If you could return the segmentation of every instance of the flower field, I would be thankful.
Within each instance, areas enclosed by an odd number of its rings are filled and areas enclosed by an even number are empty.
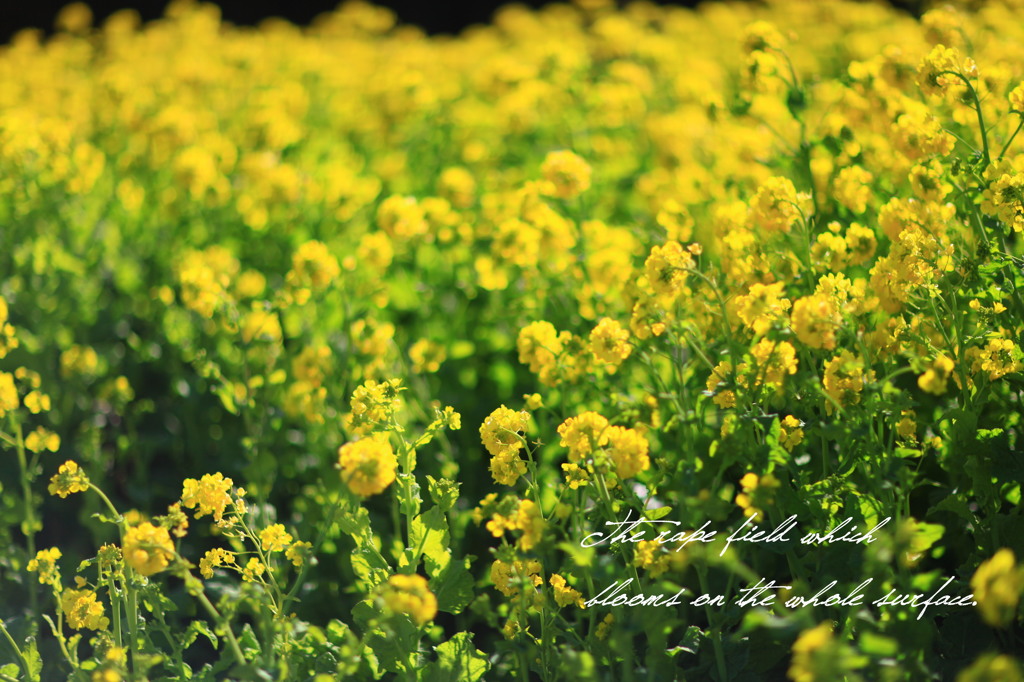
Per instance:
[[[839,1],[708,2],[695,9],[586,0],[534,10],[512,5],[457,36],[429,36],[382,8],[351,0],[306,28],[271,19],[254,29],[223,24],[216,6],[176,0],[151,24],[126,9],[95,27],[85,4],[66,6],[51,37],[23,30],[0,55],[0,680],[224,680],[737,680],[1024,680],[1024,418],[1024,13],[1020,1],[936,5],[917,18],[880,4]]]

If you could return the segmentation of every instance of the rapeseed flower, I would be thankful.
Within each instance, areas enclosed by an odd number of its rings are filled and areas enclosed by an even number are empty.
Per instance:
[[[123,543],[123,554],[125,563],[144,576],[149,576],[166,569],[175,556],[174,546],[166,528],[155,526],[147,521],[130,527],[125,532]]]
[[[339,448],[339,464],[343,481],[353,493],[362,497],[367,497],[381,493],[396,479],[397,459],[387,438],[378,436],[364,438],[344,445]]]
[[[59,466],[58,473],[51,478],[48,489],[49,493],[64,498],[71,494],[88,490],[90,482],[85,472],[81,470],[76,462],[69,460]]]
[[[387,609],[394,613],[407,615],[414,622],[418,625],[423,625],[432,620],[436,616],[438,608],[437,598],[430,589],[427,581],[424,577],[417,574],[398,574],[390,577],[381,589],[380,594],[383,602]]]
[[[1006,548],[1001,548],[989,559],[982,563],[971,578],[971,587],[983,619],[992,627],[1006,627],[1013,622],[1021,596],[1024,592],[1024,568],[1017,565],[1014,553]]]

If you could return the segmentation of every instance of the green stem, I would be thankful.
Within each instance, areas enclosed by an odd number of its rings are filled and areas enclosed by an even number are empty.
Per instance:
[[[602,502],[609,520],[613,522],[617,521],[610,495],[605,482],[603,473],[596,471],[595,478]],[[640,581],[638,572],[624,544],[619,542],[619,551],[630,570],[638,591],[640,588]]]
[[[192,575],[189,571],[185,571],[185,576],[186,585],[196,586],[190,591],[196,597],[219,626],[223,629],[233,655],[239,665],[245,665],[246,661],[239,644],[235,637],[228,621],[218,611],[206,596],[201,582]]]
[[[32,558],[36,556],[35,535],[36,524],[31,489],[32,480],[26,457],[23,433],[20,422],[16,418],[13,411],[9,415],[9,422],[15,434],[16,450],[19,464],[24,508],[24,520],[22,526],[22,531],[26,538],[27,557]],[[29,594],[30,606],[34,618],[38,617],[39,612],[38,595],[34,581],[27,580]]]
[[[0,621],[0,631],[10,646],[17,655],[17,662],[20,668],[21,668],[26,680],[30,678],[30,672],[28,664],[24,657],[24,656],[2,621]]]
[[[138,615],[137,590],[126,577],[127,606],[126,608],[127,614],[130,640],[129,645],[129,649],[131,660],[131,669],[133,673],[138,672],[137,668],[138,664]]]
[[[102,491],[100,488],[90,482],[88,487],[99,495],[104,503],[114,516],[114,522],[120,524],[122,523],[123,519],[110,500]]]
[[[307,560],[303,562],[295,579],[294,585],[282,599],[280,608],[283,613],[287,613],[287,608],[289,604],[295,597],[309,568],[312,559],[320,550],[330,531],[334,525],[341,506],[339,503],[334,503],[332,507],[330,516],[320,530],[310,556]]]
[[[725,682],[729,679],[721,639],[721,632],[717,625],[713,625],[713,615],[710,606],[705,605],[705,612],[709,625],[712,631],[712,642],[714,650],[718,675],[721,681]],[[697,571],[699,583],[702,593],[706,595],[708,594],[706,579],[706,567],[702,564],[698,564]]]
[[[112,620],[114,639],[114,643],[118,648],[122,648],[123,637],[122,633],[121,612],[122,600],[119,594],[115,601],[115,589],[114,584],[113,571],[107,577],[108,592],[110,597],[112,613]]]
[[[1024,115],[1021,115],[1021,119],[1017,127],[1014,132],[1007,141],[1002,148],[996,160],[1002,160],[1003,157],[1015,138],[1024,126]]]
[[[981,104],[976,90],[967,77],[956,71],[943,71],[938,75],[952,75],[960,79],[965,85],[972,98],[977,116],[982,141],[984,164],[986,168],[991,162],[987,133],[984,121]]]
[[[58,603],[56,610],[57,616],[57,622],[56,626],[47,614],[42,617],[49,623],[54,637],[57,641],[61,652],[73,669],[77,668],[76,661],[71,656],[66,646],[66,642],[63,633],[63,611],[59,604],[59,598],[57,593],[53,593]]]

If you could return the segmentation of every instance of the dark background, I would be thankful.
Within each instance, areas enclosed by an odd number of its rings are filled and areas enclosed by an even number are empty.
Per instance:
[[[497,7],[508,4],[508,0],[447,0],[441,1],[419,0],[376,0],[374,4],[389,7],[396,11],[401,22],[419,26],[431,33],[457,33],[473,23],[487,23]],[[333,10],[340,0],[216,0],[212,3],[221,7],[223,20],[235,24],[252,25],[268,17],[282,17],[300,25],[307,24],[320,13]],[[33,27],[49,31],[57,13],[69,0],[0,0],[0,42],[6,43],[13,34],[22,28]],[[162,15],[168,0],[85,0],[94,12],[94,23],[100,23],[113,12],[128,7],[136,9],[144,20],[156,19]],[[924,0],[892,0],[889,4],[916,13]],[[657,4],[683,6],[693,6],[700,3],[696,0],[678,0],[671,2],[660,0]],[[548,0],[518,0],[519,4],[538,7],[548,4]]]

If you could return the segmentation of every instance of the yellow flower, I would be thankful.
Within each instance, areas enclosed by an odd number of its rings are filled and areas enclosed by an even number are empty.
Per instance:
[[[926,202],[941,202],[953,189],[952,185],[944,181],[940,164],[935,160],[926,165],[919,164],[910,169],[910,183],[916,197]]]
[[[431,591],[425,578],[417,574],[406,575],[398,574],[390,577],[380,592],[383,601],[387,608],[394,613],[407,615],[418,625],[423,625],[435,618],[438,608],[438,603],[435,595]]]
[[[804,436],[803,423],[798,419],[792,415],[787,415],[781,423],[779,442],[788,452],[792,452],[794,447],[803,441]]]
[[[417,373],[430,373],[437,372],[447,356],[444,346],[427,339],[420,339],[411,346],[409,350],[409,357],[413,364],[413,371]]]
[[[616,474],[620,479],[630,478],[649,468],[650,462],[648,454],[649,444],[642,434],[634,429],[618,426],[609,426],[605,433],[608,440],[608,449],[611,459],[615,466]]]
[[[640,541],[636,546],[633,561],[634,566],[644,569],[652,579],[672,570],[680,571],[685,569],[688,559],[681,546],[670,550],[658,539],[647,541]]]
[[[760,477],[753,473],[747,473],[740,480],[740,485],[743,491],[736,495],[735,501],[738,506],[743,509],[745,516],[760,516],[764,507],[774,504],[774,492],[780,485],[779,480],[770,473]]]
[[[972,367],[972,373],[986,372],[990,381],[994,381],[1008,374],[1020,372],[1024,365],[1021,351],[1012,340],[1002,338],[990,338],[983,349],[969,349],[968,356],[973,358]]]
[[[509,451],[507,452],[502,452],[492,457],[489,467],[490,472],[494,481],[500,484],[510,486],[515,485],[519,478],[526,473],[527,469],[525,462],[520,458],[516,452]]]
[[[51,410],[51,400],[49,396],[37,390],[33,390],[26,395],[24,399],[24,406],[33,414],[37,414]]]
[[[104,609],[102,604],[97,601],[97,596],[94,591],[86,589],[84,590],[64,590],[61,596],[61,608],[67,618],[68,625],[74,629],[88,628],[94,630],[103,630],[107,628],[110,622],[108,618],[104,616]]]
[[[968,667],[960,672],[956,678],[956,682],[1024,682],[1024,674],[1016,660],[1011,656],[1004,654],[984,653]]]
[[[998,217],[1004,224],[1015,232],[1021,232],[1024,228],[1024,173],[1020,173],[1005,164],[992,165],[986,172],[986,176],[993,180],[983,194],[982,209],[985,213]]]
[[[1014,88],[1008,95],[1008,100],[1012,111],[1020,115],[1024,116],[1024,83],[1021,83]]]
[[[764,385],[781,391],[782,386],[785,376],[795,374],[798,367],[795,348],[787,341],[775,342],[763,337],[751,350],[750,354],[756,368],[755,380],[749,384],[752,389]]]
[[[15,410],[19,405],[19,399],[17,390],[14,381],[14,376],[9,373],[4,372],[0,372],[0,417],[4,416],[9,412]]]
[[[123,554],[125,562],[143,576],[150,576],[165,569],[174,557],[174,547],[167,529],[155,526],[147,521],[138,525],[129,527],[125,534],[123,545]]]
[[[224,477],[219,471],[215,473],[203,475],[200,480],[190,479],[184,479],[181,501],[186,508],[197,509],[194,517],[199,518],[207,514],[213,514],[215,522],[221,523],[225,509],[231,504],[231,498],[229,492],[233,483],[232,479]]]
[[[249,270],[240,274],[235,283],[235,294],[240,299],[260,297],[266,289],[266,277],[258,271]]]
[[[827,677],[827,672],[832,668],[828,659],[833,639],[831,622],[824,622],[816,627],[802,632],[792,647],[792,658],[788,676],[795,682],[824,682],[830,679],[839,679]]]
[[[683,248],[679,242],[671,241],[659,246],[654,246],[644,264],[645,272],[648,282],[656,294],[667,297],[674,297],[682,291],[688,275],[688,271],[694,268],[695,264],[692,254]]]
[[[275,524],[263,529],[260,533],[261,546],[265,552],[272,552],[283,551],[293,541],[293,537],[287,532],[282,524]]]
[[[608,419],[595,412],[589,411],[568,419],[558,427],[557,432],[561,437],[560,444],[569,449],[569,461],[577,462],[590,456],[597,450],[603,448],[608,442],[608,436],[606,432],[609,426]]]
[[[528,365],[531,372],[546,376],[552,372],[559,356],[563,353],[563,345],[557,331],[551,323],[544,321],[536,321],[522,328],[517,336],[517,348],[520,362]]]
[[[80,470],[76,462],[69,460],[59,467],[58,472],[51,478],[48,489],[50,495],[58,495],[62,498],[77,492],[84,492],[89,488],[90,482],[84,471]]]
[[[751,201],[751,218],[755,226],[768,232],[789,232],[793,225],[801,218],[801,205],[805,200],[805,196],[798,194],[793,184],[788,178],[780,177],[771,177],[759,189]]]
[[[978,77],[976,64],[972,59],[968,58],[961,59],[959,52],[956,48],[949,48],[941,44],[935,46],[920,62],[917,73],[917,83],[923,92],[930,95],[941,94],[949,89],[956,95],[964,91],[966,87],[961,77],[969,79]]]
[[[214,569],[229,564],[236,565],[236,561],[234,553],[217,547],[206,552],[199,563],[200,572],[202,576],[208,579],[213,577]]]
[[[162,525],[171,529],[174,536],[180,538],[185,536],[189,525],[187,515],[181,509],[181,504],[177,502],[168,507],[168,512],[162,521]]]
[[[603,641],[607,639],[610,633],[612,625],[614,624],[615,619],[613,614],[608,613],[601,622],[597,626],[595,635],[599,641]]]
[[[571,199],[590,188],[591,180],[591,168],[583,159],[567,149],[548,153],[541,167],[541,171],[545,180],[549,185],[545,193],[563,199]]]
[[[541,540],[546,523],[539,507],[532,500],[521,500],[518,506],[515,518],[515,528],[523,531],[523,535],[519,538],[518,545],[524,551],[528,551],[536,546]]]
[[[330,348],[325,345],[306,346],[292,361],[291,365],[293,374],[297,380],[315,387],[320,387],[326,377],[330,373],[333,364]]]
[[[362,497],[368,497],[383,492],[396,478],[397,459],[386,437],[369,437],[345,444],[339,448],[339,463],[341,470],[341,478],[352,492]]]
[[[1014,621],[1021,595],[1024,591],[1024,568],[1017,566],[1014,554],[1010,549],[1002,548],[978,567],[971,580],[973,594],[984,621],[994,627],[1006,627]]]
[[[62,353],[60,359],[61,377],[68,378],[74,376],[93,376],[98,370],[99,359],[95,350],[88,346],[74,345]]]
[[[830,415],[835,409],[833,401],[841,407],[859,403],[865,383],[874,377],[873,371],[865,372],[864,361],[860,358],[847,350],[843,350],[839,355],[831,359],[825,366],[824,376],[822,380],[826,393],[832,400],[826,402],[826,412]]]
[[[292,256],[292,268],[286,278],[288,284],[294,287],[308,287],[315,291],[321,291],[327,288],[339,275],[341,271],[337,260],[330,252],[325,244],[319,241],[313,240],[301,244]]]
[[[857,223],[851,223],[845,234],[846,250],[850,258],[850,264],[855,266],[864,264],[874,257],[877,247],[877,240],[874,231]]]
[[[561,465],[562,469],[565,473],[566,482],[569,487],[574,490],[587,485],[590,479],[588,471],[577,464],[568,462]]]
[[[405,390],[401,385],[401,379],[391,379],[382,383],[371,379],[356,388],[351,398],[350,403],[352,411],[347,425],[357,433],[364,434],[388,428],[393,417],[401,404],[400,395],[401,391]]]
[[[481,425],[479,430],[482,441],[488,452],[495,457],[512,453],[517,453],[523,446],[523,438],[521,433],[526,431],[530,415],[525,411],[515,411],[502,405],[490,414]]]
[[[842,321],[841,315],[832,298],[825,294],[818,293],[798,299],[794,304],[791,316],[791,325],[799,340],[810,348],[820,348],[831,350],[836,347],[836,333]]]
[[[508,597],[516,596],[524,585],[535,587],[540,586],[543,582],[540,576],[541,566],[538,561],[532,559],[524,561],[516,560],[511,564],[498,559],[491,566],[490,577],[496,588]]]
[[[25,447],[29,450],[35,453],[39,453],[45,450],[52,452],[58,452],[60,445],[60,437],[56,434],[49,431],[42,427],[38,427],[25,437]]]
[[[554,598],[559,607],[563,607],[574,604],[580,608],[585,608],[581,592],[569,587],[564,577],[556,573],[551,575],[549,582],[554,591]]]
[[[26,568],[29,572],[39,572],[38,581],[42,584],[49,584],[54,587],[59,589],[61,582],[61,578],[59,568],[57,561],[62,555],[58,547],[50,547],[52,548],[38,551],[35,557],[29,561]]]
[[[915,420],[916,414],[913,410],[901,410],[901,417],[896,426],[896,430],[901,439],[911,441],[916,441],[917,428],[917,424]]]
[[[731,389],[723,389],[722,387],[728,385],[733,368],[732,363],[726,359],[714,367],[706,382],[706,388],[707,394],[713,396],[712,401],[722,409],[727,409],[735,406],[737,398],[735,391]]]
[[[475,197],[476,187],[476,182],[470,171],[462,167],[449,167],[442,171],[438,180],[439,189],[442,196],[450,201],[455,208],[466,208],[472,205]]]
[[[266,571],[266,566],[258,559],[253,557],[248,560],[242,572],[243,581],[248,582],[260,582],[262,576]]]
[[[609,367],[609,371],[613,371],[631,354],[632,348],[628,342],[629,332],[625,329],[615,320],[605,317],[600,320],[598,324],[590,333],[590,352],[600,361],[606,363]]]
[[[296,541],[289,546],[285,553],[286,558],[293,563],[294,567],[300,567],[312,553],[312,543],[303,541]]]
[[[254,303],[251,311],[245,315],[241,327],[242,340],[247,344],[255,340],[271,342],[281,341],[282,331],[277,314],[258,303]]]
[[[954,367],[954,361],[944,355],[939,355],[933,361],[931,365],[918,379],[918,385],[922,390],[935,395],[941,395],[946,392],[948,380],[952,374]]]
[[[778,50],[784,48],[786,41],[774,23],[761,20],[747,25],[744,29],[743,48],[745,52],[772,50]]]
[[[425,218],[422,206],[420,206],[415,197],[394,195],[383,200],[377,210],[377,224],[390,238],[397,240],[403,240],[425,234],[429,228]]]
[[[833,182],[833,195],[838,203],[854,213],[859,214],[864,212],[872,195],[872,190],[870,184],[873,178],[871,173],[859,166],[851,166],[841,169]]]
[[[746,325],[758,336],[766,334],[776,320],[785,319],[785,313],[791,306],[791,301],[783,296],[785,284],[781,282],[768,285],[757,283],[752,284],[746,294],[737,297],[733,302],[733,306],[742,322]]]

